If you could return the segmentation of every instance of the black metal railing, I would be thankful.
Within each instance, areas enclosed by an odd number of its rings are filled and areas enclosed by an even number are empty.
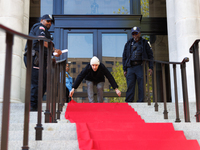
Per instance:
[[[12,48],[14,36],[18,36],[24,38],[22,39],[27,39],[27,48],[28,46],[27,55],[27,69],[26,74],[25,97],[24,120],[23,143],[22,150],[28,150],[29,148],[28,144],[29,130],[30,106],[31,81],[32,65],[32,40],[39,40],[39,68],[38,97],[38,112],[37,123],[35,128],[36,132],[35,140],[42,140],[42,129],[43,131],[42,122],[42,110],[43,88],[43,76],[44,64],[43,66],[44,60],[44,41],[48,42],[47,70],[47,101],[45,115],[45,122],[56,122],[56,120],[60,118],[60,113],[64,104],[66,100],[65,87],[65,69],[66,61],[64,60],[56,62],[52,57],[53,44],[52,44],[51,40],[47,39],[43,37],[39,37],[29,36],[15,31],[4,26],[0,24],[0,29],[4,31],[6,35],[6,48],[5,71],[4,87],[3,98],[2,124],[1,135],[1,150],[8,150],[9,121],[10,111],[10,92],[11,84],[12,52]],[[56,110],[56,105],[57,107],[57,113]]]
[[[190,50],[190,54],[191,53],[193,54],[193,58],[194,72],[195,85],[196,101],[196,109],[197,111],[195,116],[196,118],[196,122],[200,122],[200,91],[199,93],[200,85],[200,70],[199,66],[200,68],[199,64],[200,60],[199,59],[199,43],[200,39],[197,39],[197,41],[196,39],[190,48],[189,52]]]
[[[154,103],[155,111],[158,111],[158,106],[157,91],[156,72],[156,64],[160,64],[162,69],[162,83],[163,87],[162,87],[164,107],[164,113],[163,111],[164,117],[164,119],[168,119],[167,102],[167,96],[166,91],[167,93],[166,86],[165,69],[165,65],[173,65],[173,71],[174,85],[175,103],[176,114],[176,118],[175,122],[179,122],[181,121],[179,117],[178,95],[177,90],[177,81],[176,66],[179,65],[180,65],[182,81],[182,88],[183,98],[184,112],[185,122],[190,122],[189,108],[188,95],[187,85],[186,68],[186,62],[190,61],[189,60],[189,58],[185,57],[182,62],[166,62],[162,61],[150,60],[147,59],[143,61],[144,80],[144,93],[145,101],[147,101],[149,106],[150,105],[151,105],[150,95],[149,86],[149,76],[146,77],[149,62],[152,62],[153,64],[153,75],[152,80],[154,100],[155,104]],[[146,94],[146,82],[147,84],[147,88],[148,90]]]
[[[1,150],[8,150],[9,121],[10,111],[10,90],[11,84],[12,52],[12,48],[14,36],[19,36],[27,40],[28,49],[27,54],[27,63],[26,80],[25,97],[24,120],[23,143],[22,150],[28,150],[29,148],[28,144],[29,130],[30,106],[31,73],[32,69],[32,40],[40,40],[40,44],[39,77],[38,102],[38,118],[37,123],[35,128],[36,132],[36,140],[42,140],[42,117],[43,81],[43,72],[44,68],[43,64],[44,54],[44,41],[48,42],[47,70],[47,97],[45,115],[45,123],[56,123],[58,118],[60,120],[60,114],[62,110],[62,107],[66,101],[65,73],[66,60],[57,61],[53,58],[52,60],[52,52],[53,46],[51,40],[42,37],[38,37],[28,36],[15,31],[8,28],[0,24],[0,28],[5,32],[6,36],[6,51],[4,83],[3,100],[2,122],[1,137]],[[190,122],[189,109],[188,98],[187,85],[186,68],[186,64],[189,60],[188,58],[184,58],[182,62],[168,62],[152,60],[147,59],[143,61],[144,81],[145,79],[144,86],[145,90],[144,91],[145,101],[151,106],[151,102],[149,86],[149,75],[146,76],[147,71],[149,62],[152,61],[154,67],[152,79],[153,91],[153,96],[155,104],[155,111],[158,111],[157,87],[156,76],[156,64],[160,64],[162,69],[162,76],[164,111],[164,119],[168,119],[166,86],[165,71],[165,65],[173,65],[174,88],[175,98],[176,118],[175,122],[180,122],[179,113],[178,102],[177,85],[177,81],[176,66],[180,64],[182,81],[183,99],[185,122]],[[200,40],[196,40],[190,49],[190,52],[193,53],[194,59],[194,66],[195,82],[197,102],[197,108],[196,119],[198,123],[200,119],[200,94],[197,90],[200,88],[199,65],[199,58],[198,43]],[[105,92],[103,97],[115,97],[117,96],[115,92]],[[73,95],[76,97],[82,97],[87,96],[87,92],[77,92]],[[121,97],[125,97],[125,92],[123,92]],[[146,83],[147,85],[147,93],[146,90]]]
[[[45,123],[57,123],[57,119],[60,119],[60,115],[65,102],[66,102],[66,96],[65,77],[65,72],[66,60],[55,61],[55,59],[54,58],[52,62],[51,68],[48,68],[47,81],[47,99],[45,115]]]

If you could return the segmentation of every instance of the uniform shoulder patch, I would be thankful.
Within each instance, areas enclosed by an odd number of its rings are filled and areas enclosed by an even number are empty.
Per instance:
[[[67,73],[66,74],[67,79],[69,77]]]
[[[40,26],[39,29],[41,29],[45,31],[45,28],[42,26]]]

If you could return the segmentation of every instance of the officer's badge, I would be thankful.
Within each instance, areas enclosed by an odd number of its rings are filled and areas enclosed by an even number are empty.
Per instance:
[[[41,29],[45,31],[45,28],[42,26],[40,26],[39,29]]]
[[[50,15],[49,16],[49,17],[52,21],[52,16]]]
[[[66,74],[67,79],[69,77],[67,73]]]

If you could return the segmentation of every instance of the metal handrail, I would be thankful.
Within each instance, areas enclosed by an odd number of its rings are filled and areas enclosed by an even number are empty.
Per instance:
[[[37,124],[35,128],[36,132],[36,140],[42,140],[42,131],[43,129],[41,120],[42,108],[42,102],[43,92],[42,94],[43,86],[43,71],[44,49],[44,41],[48,42],[49,47],[48,48],[48,60],[47,65],[48,73],[47,80],[53,81],[52,80],[51,75],[50,77],[53,66],[51,56],[52,52],[52,48],[53,48],[51,40],[48,39],[44,37],[29,36],[18,32],[6,27],[6,26],[0,24],[0,29],[4,31],[6,34],[6,50],[5,69],[5,73],[4,77],[5,77],[3,97],[3,107],[2,120],[1,141],[1,149],[3,150],[7,150],[8,148],[9,123],[10,107],[10,96],[11,80],[12,48],[14,36],[18,36],[27,39],[27,67],[26,78],[25,99],[24,118],[24,122],[23,143],[22,150],[27,150],[29,149],[28,145],[29,129],[30,107],[30,95],[31,83],[32,61],[32,40],[38,40],[40,41],[39,52],[40,57],[39,58],[39,69],[40,67],[39,74],[38,105],[38,117]],[[51,100],[52,96],[50,91],[53,89],[50,84],[50,86],[47,86],[48,91],[47,96],[47,101],[51,102],[47,104],[47,108],[50,108],[50,105],[53,105],[50,100]],[[52,116],[53,112],[48,109],[47,109],[46,113],[50,113],[47,115]],[[63,79],[62,80],[62,86],[60,87],[64,88],[63,83],[64,85],[64,75],[62,75]],[[61,70],[63,71],[65,65],[63,62],[62,68]],[[64,93],[61,97],[64,99]],[[58,108],[61,110],[61,107]],[[58,76],[58,80],[60,80],[59,78]]]
[[[199,56],[199,47],[198,45],[200,41],[200,39],[197,39],[197,41],[196,39],[192,45],[189,50],[193,55],[194,72],[195,86],[196,102],[196,109],[197,111],[195,116],[196,118],[196,122],[200,122],[200,91],[199,93],[200,85],[200,78],[199,73],[200,75],[200,70],[199,66],[200,68],[199,61],[200,63]]]
[[[149,79],[147,74],[147,79],[146,78],[146,74],[148,69],[147,65],[148,67],[149,62],[152,62],[153,64],[154,69],[153,70],[153,78],[152,76],[153,82],[153,92],[155,104],[154,107],[155,107],[155,111],[158,111],[157,88],[156,77],[156,64],[161,64],[162,70],[163,96],[164,106],[164,110],[163,115],[164,113],[164,119],[168,119],[167,102],[166,88],[165,69],[165,65],[169,65],[171,64],[173,65],[174,79],[174,83],[175,101],[176,114],[176,118],[175,122],[179,122],[181,121],[179,117],[178,99],[177,88],[176,66],[176,65],[180,65],[181,69],[182,82],[183,98],[183,99],[185,122],[190,122],[189,108],[188,95],[187,85],[186,70],[186,62],[190,61],[188,60],[190,59],[186,57],[181,61],[183,62],[169,62],[153,60],[148,59],[144,59],[143,63],[144,79],[144,101],[147,101],[149,106],[150,104],[151,106],[150,93],[148,89],[148,96],[146,96],[146,83],[147,83],[147,87],[149,90]],[[145,81],[147,80],[147,82]]]
[[[27,62],[26,83],[25,100],[24,119],[24,123],[23,150],[28,150],[29,125],[30,109],[30,96],[32,61],[31,51],[32,49],[32,40],[40,40],[40,62],[43,62],[44,50],[44,41],[47,41],[49,46],[48,48],[47,65],[47,101],[45,115],[45,122],[56,122],[60,117],[60,113],[64,104],[66,100],[65,79],[65,68],[66,62],[65,60],[59,61],[52,60],[51,56],[52,52],[52,44],[51,40],[43,37],[39,37],[29,36],[15,31],[4,26],[0,24],[0,29],[6,32],[6,51],[4,83],[3,102],[2,122],[1,139],[1,150],[8,150],[9,121],[10,109],[10,99],[11,79],[12,57],[12,48],[14,36],[19,36],[27,40],[27,47],[28,45],[27,56],[28,60]],[[155,111],[158,111],[157,97],[156,95],[157,91],[156,82],[156,63],[162,64],[162,74],[165,79],[165,72],[164,68],[166,64],[173,64],[174,74],[175,95],[176,115],[176,122],[180,122],[179,115],[178,106],[177,89],[176,70],[176,66],[178,63],[181,67],[182,82],[184,106],[185,121],[190,123],[189,112],[188,97],[187,92],[186,69],[186,64],[189,60],[188,58],[184,58],[182,62],[166,62],[153,60],[154,69],[153,76],[153,90],[155,102]],[[197,111],[196,118],[199,123],[200,117],[200,95],[198,91],[200,87],[199,69],[198,48],[198,43],[200,40],[197,40],[190,49],[190,52],[193,53],[194,59],[195,84],[196,88],[197,106]],[[42,92],[43,68],[43,63],[40,63],[39,79],[38,106],[38,120],[36,128],[36,140],[42,140],[42,131],[43,129],[41,121],[42,101]],[[166,101],[166,94],[164,94],[164,118],[167,119],[168,118],[167,114]],[[144,76],[147,68],[146,62],[153,61],[147,59],[143,61],[144,65]],[[149,106],[150,102],[150,95],[148,90],[148,96],[147,100]],[[104,96],[109,97],[108,93],[104,93]],[[166,87],[163,87],[164,92],[166,92]],[[113,96],[117,95],[113,91]],[[57,87],[61,88],[59,91]],[[125,96],[125,94],[121,96]],[[143,78],[146,79],[146,77]],[[162,85],[165,86],[165,84]]]
[[[57,119],[60,119],[60,115],[65,102],[66,102],[66,97],[65,78],[65,74],[66,60],[62,60],[58,61],[57,61],[54,60],[49,62],[52,63],[51,68],[48,68],[47,81],[47,103],[45,113],[45,123],[57,123]]]

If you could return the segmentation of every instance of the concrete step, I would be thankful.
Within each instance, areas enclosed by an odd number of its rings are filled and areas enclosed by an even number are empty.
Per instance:
[[[29,141],[28,146],[29,146],[29,150],[79,150],[78,141],[76,140],[64,140],[60,141],[56,140],[57,141]],[[23,148],[21,148],[23,145],[23,141],[9,141],[8,146],[8,150],[19,150]]]
[[[72,123],[65,119],[64,115],[67,107],[67,103],[66,103],[61,114],[61,119],[58,120],[58,123],[44,123],[44,111],[42,114],[42,125],[44,129],[43,132],[42,141],[35,141],[35,129],[37,121],[37,112],[30,112],[29,140],[29,146],[31,150],[40,150],[40,149],[44,150],[48,149],[49,150],[53,149],[66,150],[78,150],[78,146],[76,130],[76,125]],[[190,111],[190,117],[191,123],[185,123],[184,118],[183,103],[179,103],[179,113],[181,121],[180,123],[175,123],[176,118],[175,103],[167,103],[168,119],[164,119],[163,111],[164,111],[164,103],[158,103],[159,107],[157,112],[155,112],[154,104],[153,102],[150,106],[146,103],[129,103],[130,106],[135,109],[140,116],[147,122],[172,122],[174,126],[175,130],[183,130],[187,139],[197,139],[200,145],[200,132],[199,128],[200,124],[196,123],[196,119],[194,116],[196,113],[196,103],[189,103]],[[21,149],[23,142],[22,137],[23,139],[23,125],[24,119],[20,116],[24,116],[24,103],[11,103],[10,112],[10,116],[9,139],[9,150]],[[42,104],[42,109],[45,110],[46,108],[46,104]],[[2,120],[2,113],[0,110],[0,120]],[[2,107],[2,103],[0,103],[0,107]],[[1,128],[1,123],[0,126]]]
[[[20,112],[24,112],[25,104],[23,103],[10,103],[10,111],[11,113],[15,111],[16,110]],[[42,110],[46,110],[46,103],[42,103]],[[0,103],[0,107],[2,111],[2,109],[3,103]],[[0,112],[1,114],[1,110]]]
[[[70,140],[77,140],[77,135],[76,131],[49,131],[43,130],[42,133],[42,141],[53,141],[57,140],[55,141]],[[23,131],[9,131],[9,141],[23,141]],[[36,131],[29,131],[29,141],[35,141],[35,139]]]
[[[174,129],[176,130],[180,130],[184,131],[184,133],[187,139],[197,139],[197,140],[200,144],[200,123],[192,123],[194,122],[188,123],[184,123],[185,122],[181,123],[173,123]]]
[[[43,130],[50,131],[76,131],[76,124],[74,123],[64,122],[66,123],[44,123],[42,124]],[[22,123],[10,123],[9,130],[10,131],[22,131],[24,128],[24,124]],[[36,123],[30,123],[29,126],[29,131],[35,131]],[[1,125],[0,123],[0,127],[1,129]]]
[[[164,113],[163,115],[164,109],[164,104],[162,103],[158,103],[158,111],[155,111],[155,106],[154,108],[155,103],[150,104],[152,105],[147,105],[147,103],[129,103],[130,106],[135,109],[142,118],[147,122],[157,122],[157,120],[160,120],[162,122],[175,122],[176,118],[176,114],[175,103],[167,103],[167,105],[168,119],[164,119]],[[196,116],[195,118],[196,110],[196,103],[194,102],[190,103],[189,105],[190,121],[192,122],[196,122]],[[185,122],[184,112],[183,103],[179,103],[179,117],[183,123],[184,122]]]

